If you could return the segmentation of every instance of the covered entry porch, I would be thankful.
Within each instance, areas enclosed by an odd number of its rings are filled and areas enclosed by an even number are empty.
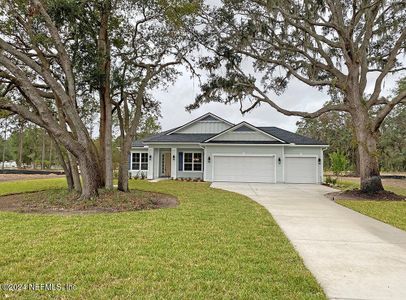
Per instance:
[[[136,172],[145,172],[147,179],[170,178],[198,178],[203,179],[204,165],[204,150],[195,146],[183,145],[180,147],[170,147],[166,146],[146,147],[141,150],[133,150],[131,156],[132,158],[130,166],[130,171],[134,178]],[[148,164],[147,169],[145,163],[143,166],[147,170],[133,169],[141,166],[136,163],[132,162],[135,161],[140,157],[146,159]]]

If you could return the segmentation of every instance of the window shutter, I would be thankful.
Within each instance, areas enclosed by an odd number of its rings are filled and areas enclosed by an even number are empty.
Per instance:
[[[183,171],[183,152],[179,152],[178,167],[179,171]]]
[[[132,169],[131,166],[131,152],[128,156],[128,169],[131,170]]]

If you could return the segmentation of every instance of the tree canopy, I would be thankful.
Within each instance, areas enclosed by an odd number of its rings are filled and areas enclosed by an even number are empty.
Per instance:
[[[241,112],[246,113],[265,103],[286,116],[299,116],[307,118],[315,118],[332,111],[348,113],[354,130],[358,153],[360,158],[361,187],[363,191],[373,192],[383,189],[379,173],[379,165],[376,154],[377,148],[377,133],[383,121],[395,106],[404,104],[406,97],[406,91],[401,92],[392,97],[385,97],[383,93],[385,79],[389,76],[406,70],[405,61],[402,56],[406,48],[406,3],[402,1],[331,0],[321,1],[308,0],[302,1],[231,1],[224,1],[222,5],[205,9],[200,18],[201,25],[193,31],[203,47],[209,50],[209,54],[200,60],[201,66],[210,72],[207,82],[202,87],[202,92],[187,109],[194,109],[207,102],[240,103]],[[312,112],[289,110],[278,99],[283,99],[283,93],[293,78],[315,88],[326,91],[332,97],[332,101],[318,110]],[[368,92],[367,85],[372,86],[372,91]],[[297,102],[301,102],[299,94]]]

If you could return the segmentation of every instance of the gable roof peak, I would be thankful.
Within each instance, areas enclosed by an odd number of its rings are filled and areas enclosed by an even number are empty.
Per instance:
[[[250,129],[252,129],[252,131],[256,131],[261,133],[274,139],[282,143],[286,143],[286,141],[275,136],[265,131],[260,128],[253,125],[245,121],[243,121],[211,137],[204,141],[205,143],[210,141],[214,139],[227,133],[227,132],[238,131],[238,128],[244,127],[244,126]]]
[[[227,124],[231,126],[232,128],[234,125],[234,124],[214,114],[215,113],[208,112],[193,120],[187,123],[167,132],[166,135],[169,135],[177,132],[178,131],[183,129],[197,122],[202,121],[206,119],[210,119],[212,120],[214,119]]]

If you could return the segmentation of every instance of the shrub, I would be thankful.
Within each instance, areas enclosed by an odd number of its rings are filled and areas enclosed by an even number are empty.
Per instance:
[[[331,167],[333,172],[336,177],[340,176],[343,172],[347,170],[349,165],[349,162],[347,158],[344,154],[339,151],[335,151],[337,152],[334,152],[329,155],[331,163]]]
[[[326,184],[335,185],[337,184],[337,178],[333,178],[332,176],[326,176],[326,181],[325,179]]]

